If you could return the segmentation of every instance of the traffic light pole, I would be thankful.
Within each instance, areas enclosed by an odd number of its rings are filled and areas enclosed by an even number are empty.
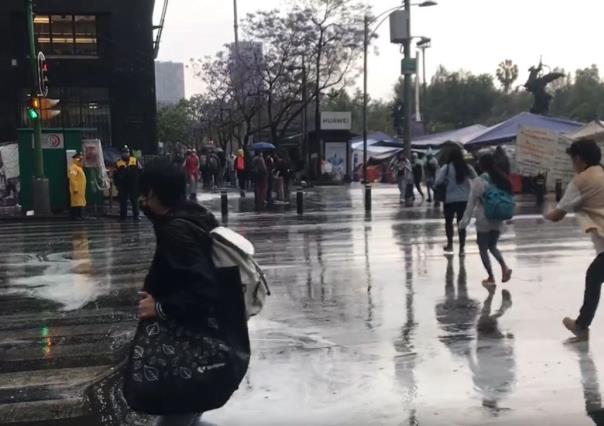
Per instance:
[[[412,75],[405,71],[404,78],[404,99],[403,103],[404,119],[404,151],[406,159],[411,159],[411,129],[412,125],[411,108],[411,82]],[[411,58],[411,0],[405,0],[404,3],[405,9],[407,13],[409,35],[404,42],[403,46],[404,50],[404,57],[406,61]]]
[[[44,174],[44,170],[42,144],[41,111],[37,111],[39,115],[38,119],[33,120],[34,158],[34,174],[32,191],[33,205],[35,215],[50,215],[49,183]],[[34,36],[33,9],[32,0],[25,0],[25,6],[29,45],[29,51],[33,85],[32,96],[39,96],[39,76]]]

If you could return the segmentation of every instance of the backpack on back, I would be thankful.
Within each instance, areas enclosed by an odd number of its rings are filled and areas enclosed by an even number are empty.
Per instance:
[[[503,221],[512,219],[514,215],[515,203],[512,194],[499,188],[492,183],[490,179],[485,177],[484,179],[488,185],[483,196],[483,202],[485,215],[488,220],[495,221]]]
[[[243,289],[247,318],[257,315],[262,309],[265,303],[266,297],[270,295],[270,290],[263,272],[253,257],[255,251],[253,245],[243,236],[225,227],[217,227],[209,233],[212,239],[212,251],[211,255],[214,264],[217,269],[226,268],[238,268]]]

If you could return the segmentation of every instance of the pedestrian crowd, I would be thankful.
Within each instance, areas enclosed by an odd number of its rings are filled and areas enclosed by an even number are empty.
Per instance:
[[[454,241],[455,225],[457,225],[458,255],[464,258],[468,226],[475,217],[476,239],[481,260],[487,275],[482,284],[492,293],[498,282],[491,263],[491,255],[501,268],[500,282],[509,283],[513,273],[498,246],[505,222],[513,218],[514,212],[513,186],[510,179],[511,165],[504,151],[499,147],[494,152],[481,155],[475,165],[479,172],[465,160],[462,148],[455,147],[447,150],[440,165],[434,156],[428,155],[423,165],[415,154],[409,160],[403,152],[392,161],[391,167],[396,173],[401,203],[411,207],[415,200],[415,189],[424,200],[421,182],[425,183],[429,202],[443,203],[443,213],[445,224],[446,244],[443,249],[448,257],[455,253]],[[573,334],[577,342],[589,339],[589,328],[593,320],[599,303],[601,287],[604,282],[604,168],[601,164],[603,156],[598,145],[593,140],[582,140],[573,143],[567,151],[576,173],[556,207],[544,217],[551,222],[559,222],[569,213],[574,212],[583,231],[591,237],[597,255],[586,273],[584,299],[583,304],[576,319],[568,317],[563,319],[563,326]]]
[[[211,189],[221,187],[226,179],[239,189],[242,199],[252,185],[257,209],[261,210],[276,201],[289,200],[291,167],[287,159],[277,154],[257,152],[249,159],[242,149],[224,159],[216,152],[188,150],[184,159],[160,160],[144,167],[125,146],[115,166],[114,180],[119,192],[121,218],[125,221],[130,203],[134,220],[139,220],[139,207],[153,224],[156,237],[156,251],[139,297],[138,312],[139,324],[123,375],[125,379],[124,393],[130,406],[136,410],[161,416],[158,425],[193,425],[202,413],[223,406],[239,385],[247,370],[250,354],[247,319],[261,308],[268,290],[262,292],[263,274],[252,258],[253,246],[242,237],[220,227],[212,214],[197,202],[198,182]],[[501,152],[483,154],[474,166],[467,163],[461,148],[452,148],[439,162],[435,156],[428,154],[423,162],[416,156],[398,155],[390,164],[396,175],[402,204],[413,205],[416,190],[422,200],[443,204],[446,240],[443,251],[449,257],[455,254],[455,224],[457,228],[458,255],[464,258],[468,227],[474,218],[479,255],[487,275],[482,282],[492,299],[499,277],[502,284],[511,282],[513,273],[498,245],[506,221],[512,219],[515,207],[509,161]],[[604,172],[600,147],[590,139],[573,143],[568,152],[576,174],[557,206],[544,217],[558,223],[570,212],[574,212],[583,231],[591,237],[597,255],[586,273],[583,305],[576,318],[563,318],[563,324],[579,341],[588,340],[590,327],[598,307],[604,275]],[[68,170],[72,218],[81,221],[85,200],[86,179],[80,154],[75,154]],[[493,256],[502,271],[497,277],[490,261]],[[493,321],[488,311],[483,322]],[[242,279],[252,277],[244,286]]]

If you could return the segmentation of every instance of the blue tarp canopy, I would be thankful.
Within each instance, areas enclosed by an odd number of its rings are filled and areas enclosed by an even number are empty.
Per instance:
[[[489,128],[480,135],[465,144],[465,148],[469,150],[491,145],[495,145],[514,142],[518,134],[521,127],[525,127],[548,130],[550,132],[563,134],[572,133],[584,125],[581,123],[565,119],[532,114],[528,112],[523,112],[513,117],[508,120]]]
[[[447,142],[455,142],[462,145],[482,134],[487,130],[487,126],[476,125],[445,132],[421,136],[412,141],[412,148],[422,149],[433,148],[438,149]]]
[[[394,138],[382,132],[374,132],[367,135],[367,145],[372,146],[376,145],[379,146],[383,146],[384,144],[395,143],[399,142]],[[351,145],[354,150],[361,149],[363,148],[363,136],[358,136],[351,139]]]
[[[390,158],[398,153],[402,148],[394,147],[390,144],[398,144],[399,142],[394,138],[382,132],[369,133],[367,137],[367,147],[368,157],[379,160],[380,159]],[[364,146],[363,137],[359,136],[351,139],[351,147],[353,151],[363,152]]]

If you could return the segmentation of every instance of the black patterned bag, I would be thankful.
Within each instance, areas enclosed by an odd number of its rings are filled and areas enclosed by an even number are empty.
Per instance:
[[[124,396],[128,404],[134,411],[155,415],[201,413],[222,407],[237,389],[248,368],[250,356],[250,346],[243,298],[238,270],[234,268],[219,271],[219,278],[222,283],[223,301],[216,308],[217,315],[210,315],[202,327],[197,328],[170,320],[157,319],[140,322],[133,340],[124,378]]]
[[[141,322],[135,336],[125,378],[124,395],[130,407],[136,411],[151,414],[176,414],[202,412],[218,408],[224,405],[239,385],[235,384],[230,349],[223,340],[213,337],[207,337],[207,332],[201,333],[184,327],[173,321],[154,320]]]

